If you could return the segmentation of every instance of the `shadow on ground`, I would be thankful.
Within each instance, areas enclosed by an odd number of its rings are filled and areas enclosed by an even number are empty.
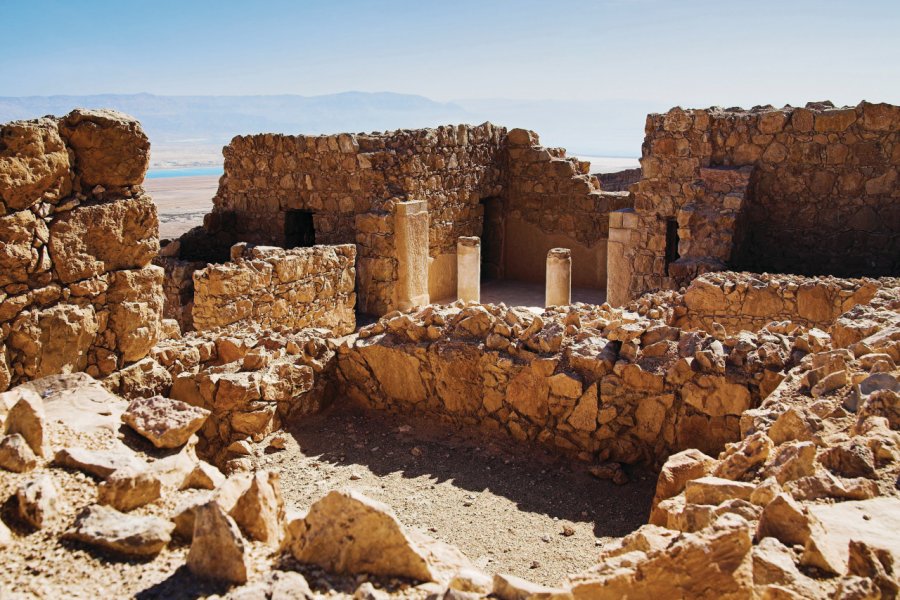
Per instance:
[[[333,407],[326,413],[305,417],[289,429],[304,455],[339,468],[354,465],[363,466],[381,478],[395,473],[409,479],[425,476],[433,478],[436,484],[449,481],[456,487],[479,493],[486,490],[513,501],[519,510],[576,522],[593,522],[595,537],[621,537],[647,522],[657,474],[642,467],[627,468],[631,482],[621,486],[591,476],[586,469],[588,465],[554,455],[540,448],[526,447],[500,435],[489,437],[485,433],[464,431],[451,424],[435,424],[415,417],[391,415],[341,407]]]

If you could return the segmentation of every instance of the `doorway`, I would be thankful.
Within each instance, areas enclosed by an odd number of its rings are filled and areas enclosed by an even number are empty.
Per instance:
[[[284,248],[305,247],[309,247],[315,245],[315,233],[313,215],[312,211],[296,210],[290,210],[285,213],[284,236]]]
[[[481,253],[481,277],[483,281],[499,279],[503,278],[503,254],[504,232],[503,199],[496,197],[488,197],[480,201],[482,210]]]

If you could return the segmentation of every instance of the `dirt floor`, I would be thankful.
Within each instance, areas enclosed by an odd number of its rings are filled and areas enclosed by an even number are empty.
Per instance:
[[[656,478],[649,470],[629,469],[632,482],[621,487],[589,476],[583,465],[501,439],[494,439],[408,418],[335,406],[325,413],[304,418],[286,433],[272,434],[287,438],[285,450],[274,450],[265,442],[255,446],[253,463],[279,472],[286,505],[291,510],[304,510],[333,489],[350,487],[391,506],[402,523],[457,546],[478,566],[488,573],[511,573],[539,583],[559,584],[564,576],[591,567],[602,544],[632,531],[646,521]],[[0,553],[4,567],[0,572],[0,598],[195,598],[227,593],[228,586],[194,578],[184,565],[189,545],[176,538],[162,554],[146,560],[125,558],[62,538],[82,508],[96,501],[96,481],[77,471],[53,468],[52,473],[61,498],[45,528],[36,531],[17,519],[13,496],[19,484],[38,473],[52,471],[43,465],[36,471],[20,474],[0,471],[0,515],[18,539]],[[249,541],[252,585],[258,584],[270,564],[279,570],[300,571],[319,598],[350,597],[366,580],[395,598],[423,599],[435,591],[429,585],[395,579],[327,574],[317,567],[299,564],[288,556],[273,556],[271,547]],[[120,441],[157,461],[171,452],[156,450],[118,422],[117,414],[108,417],[114,426],[99,433],[73,433],[76,423],[53,420],[49,430],[51,448],[79,446],[96,449],[110,447]],[[134,510],[134,515],[170,517],[186,494],[203,494],[193,489]]]
[[[479,567],[490,573],[505,572],[546,584],[559,584],[564,576],[592,566],[602,545],[646,523],[657,476],[648,470],[629,468],[630,484],[620,486],[593,478],[580,463],[558,458],[540,449],[529,449],[505,439],[491,439],[457,430],[451,425],[437,426],[407,417],[364,412],[342,408],[306,418],[291,429],[286,450],[265,453],[260,465],[279,471],[286,503],[302,510],[334,488],[350,487],[391,506],[405,525],[418,528],[436,538],[457,546]]]

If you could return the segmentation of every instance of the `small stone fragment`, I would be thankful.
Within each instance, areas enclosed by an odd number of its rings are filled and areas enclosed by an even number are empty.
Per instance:
[[[283,532],[284,506],[280,490],[278,474],[273,472],[260,471],[253,474],[249,487],[240,496],[229,513],[241,530],[249,539],[261,541],[278,546]]]
[[[77,469],[103,480],[117,470],[127,468],[142,470],[146,468],[146,464],[132,451],[123,446],[114,449],[102,450],[89,450],[82,448],[67,448],[57,452],[53,462],[59,466]]]
[[[240,584],[247,582],[248,572],[248,556],[244,541],[237,525],[232,518],[227,515],[221,505],[214,501],[209,501],[195,509],[193,538],[186,562],[189,569],[195,576]]]
[[[114,472],[103,482],[98,486],[98,500],[100,504],[111,506],[119,511],[127,512],[156,500],[161,496],[161,481],[151,471],[136,470],[132,468],[123,468]]]
[[[19,399],[10,410],[6,417],[5,428],[7,434],[21,434],[35,455],[43,457],[45,453],[45,415],[43,402],[38,394],[28,388],[19,388],[15,391],[19,394]]]
[[[33,451],[21,434],[16,433],[5,437],[0,442],[0,467],[9,471],[21,473],[31,470],[37,465],[37,458]]]
[[[82,542],[129,556],[152,556],[157,554],[169,543],[174,525],[169,521],[156,517],[135,516],[122,513],[110,507],[99,505],[92,505],[83,510],[78,516],[72,529],[65,534],[66,538]]]
[[[46,521],[54,516],[58,502],[58,493],[50,474],[42,473],[23,483],[18,489],[16,493],[19,517],[35,528],[40,529]]]
[[[122,417],[123,422],[150,441],[158,448],[175,448],[185,444],[193,433],[199,430],[210,414],[208,410],[175,400],[156,395],[150,398],[137,398],[131,402]]]

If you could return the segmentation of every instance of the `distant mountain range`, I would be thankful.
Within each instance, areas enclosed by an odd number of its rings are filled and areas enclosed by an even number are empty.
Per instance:
[[[161,96],[149,94],[120,95],[0,97],[0,123],[12,120],[33,118],[49,114],[62,115],[77,107],[112,108],[138,117],[152,142],[159,147],[177,147],[183,152],[194,146],[214,147],[226,144],[234,135],[267,132],[313,134],[343,132],[365,132],[434,126],[443,124],[491,122],[510,127],[523,127],[537,131],[544,145],[567,147],[571,153],[606,156],[639,156],[646,113],[670,107],[627,101],[583,101],[475,99],[438,102],[421,96],[391,93],[348,92],[321,96],[278,95],[264,96]]]

